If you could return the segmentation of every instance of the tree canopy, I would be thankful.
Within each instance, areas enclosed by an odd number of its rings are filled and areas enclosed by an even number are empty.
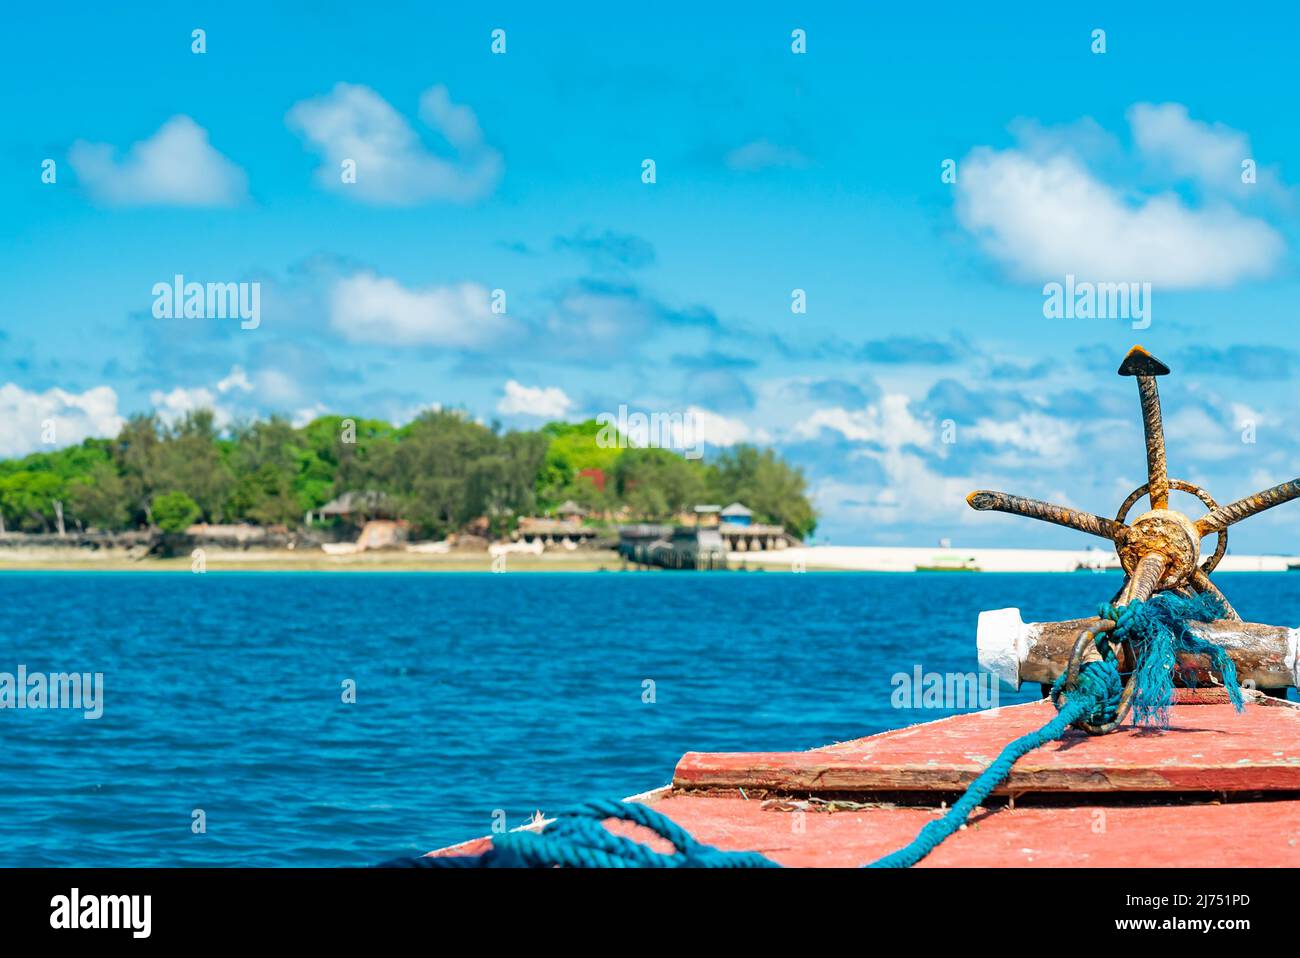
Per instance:
[[[492,533],[508,532],[521,516],[550,512],[569,499],[594,514],[639,520],[665,520],[702,502],[745,502],[759,521],[781,523],[796,536],[806,537],[817,524],[803,473],[769,450],[739,444],[706,461],[655,448],[607,448],[598,441],[599,424],[553,422],[535,431],[504,431],[454,410],[428,411],[399,428],[381,420],[329,415],[297,428],[279,416],[218,430],[211,411],[200,410],[169,424],[150,414],[131,417],[114,439],[88,439],[79,445],[0,462],[0,518],[8,531],[51,532],[61,517],[67,528],[113,530],[152,527],[175,533],[195,522],[247,522],[265,526],[296,526],[342,492],[364,493],[352,519],[361,520],[383,511],[409,521],[417,533],[441,536],[485,519]]]

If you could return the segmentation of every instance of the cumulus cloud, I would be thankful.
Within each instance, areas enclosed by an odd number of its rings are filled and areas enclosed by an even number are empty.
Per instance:
[[[1024,412],[1012,419],[981,419],[964,431],[964,436],[984,440],[992,444],[1041,457],[1045,460],[1062,461],[1070,453],[1079,434],[1078,425],[1059,418],[1032,411]]]
[[[493,291],[469,281],[416,288],[366,269],[328,282],[323,307],[330,327],[348,341],[393,346],[424,346],[482,354],[508,345],[515,356],[591,365],[630,362],[649,341],[669,331],[680,337],[675,342],[690,346],[680,335],[690,330],[706,336],[719,329],[719,319],[706,308],[671,306],[632,284],[591,279],[580,280],[549,291],[517,314],[494,311]]]
[[[207,131],[188,116],[179,115],[167,120],[152,137],[132,145],[125,156],[119,160],[113,145],[77,140],[71,147],[68,160],[77,176],[97,202],[116,206],[163,205],[207,207],[234,205],[247,197],[247,177],[243,170],[220,153],[210,144]]]
[[[294,428],[303,428],[319,417],[328,413],[329,409],[323,403],[315,403],[313,405],[295,410],[291,417],[291,423]]]
[[[0,386],[0,457],[16,457],[53,446],[61,447],[78,443],[89,437],[111,437],[118,433],[125,422],[118,412],[116,391],[107,386],[95,387],[78,394],[55,388],[42,392],[28,391],[13,383]]]
[[[235,390],[249,392],[253,390],[253,386],[241,365],[234,365],[227,376],[220,380],[217,384],[218,391],[223,394]]]
[[[252,413],[252,408],[239,405],[239,394],[256,393],[259,400],[278,405],[297,399],[299,391],[291,379],[278,370],[269,368],[258,371],[251,380],[243,366],[237,364],[230,367],[229,372],[212,386],[175,386],[169,390],[155,389],[149,395],[149,402],[158,418],[167,425],[171,425],[200,410],[212,411],[214,424],[219,429],[223,429]],[[281,388],[277,385],[282,380],[289,385]]]
[[[771,437],[761,429],[752,429],[742,420],[725,416],[697,406],[688,406],[680,431],[675,423],[670,427],[674,432],[674,444],[680,448],[691,448],[700,443],[724,447],[746,442],[769,442]]]
[[[1094,174],[1071,145],[1040,136],[1032,146],[1003,150],[977,147],[961,163],[956,195],[956,216],[989,255],[1002,262],[1016,278],[1033,281],[1058,280],[1070,273],[1083,280],[1148,282],[1163,288],[1221,287],[1272,273],[1286,249],[1282,236],[1264,220],[1241,213],[1224,197],[1213,197],[1194,207],[1173,191],[1138,196],[1122,185],[1111,185]],[[1188,120],[1185,109],[1168,103],[1160,107],[1140,105],[1131,112],[1137,146],[1160,159],[1190,149],[1207,149],[1207,156],[1181,158],[1173,173],[1221,182],[1227,155],[1240,150],[1240,143],[1225,133]]]
[[[597,416],[598,421],[619,431],[634,448],[654,447],[671,449],[695,458],[702,454],[706,446],[725,447],[747,442],[770,443],[773,437],[764,429],[752,427],[741,419],[729,417],[695,404],[687,405],[685,409],[654,408],[655,403],[636,408],[620,407],[618,413],[605,412]]]
[[[523,415],[548,419],[563,419],[574,405],[572,401],[560,387],[533,387],[525,386],[512,379],[505,383],[503,398],[498,402],[497,410],[506,415]]]
[[[229,410],[218,403],[217,398],[210,390],[204,387],[187,388],[176,387],[169,391],[155,390],[150,393],[150,402],[158,416],[164,423],[171,425],[183,419],[186,415],[202,410],[210,410],[213,414],[214,425],[219,429],[229,425],[233,418]]]
[[[934,440],[933,429],[912,414],[909,397],[901,394],[886,394],[877,402],[858,410],[833,407],[819,409],[795,425],[792,431],[797,438],[812,439],[823,430],[835,432],[854,442],[870,443],[886,448],[899,448],[906,445],[929,446]]]
[[[340,82],[327,94],[297,103],[288,111],[287,122],[324,161],[317,171],[317,181],[327,189],[338,190],[363,201],[383,205],[412,205],[432,201],[472,201],[493,192],[504,168],[500,154],[488,145],[472,109],[452,102],[445,86],[437,85],[422,93],[419,106],[420,120],[443,140],[453,155],[445,157],[427,148],[409,122],[371,87]],[[343,182],[343,163],[355,162],[355,183]]]
[[[351,342],[407,346],[429,346],[456,349],[482,348],[497,340],[508,331],[510,325],[505,316],[492,311],[489,290],[469,282],[411,290],[393,279],[363,272],[336,282],[330,293],[328,307],[331,326]]]
[[[303,399],[303,390],[301,384],[285,370],[268,366],[256,372],[256,388],[260,398],[267,403],[277,406],[299,402]]]
[[[1208,189],[1219,192],[1244,192],[1246,186],[1241,179],[1243,161],[1253,158],[1250,142],[1246,134],[1219,123],[1210,124],[1191,119],[1187,106],[1177,103],[1138,103],[1129,108],[1126,115],[1132,130],[1135,146],[1151,161],[1165,166],[1176,176],[1191,179]]]
[[[919,455],[898,448],[879,451],[863,451],[862,456],[878,464],[883,481],[870,486],[836,479],[823,480],[814,489],[813,500],[820,513],[837,513],[848,521],[874,526],[904,525],[937,521],[970,522],[964,498],[974,485],[969,477],[946,476],[936,471]]]

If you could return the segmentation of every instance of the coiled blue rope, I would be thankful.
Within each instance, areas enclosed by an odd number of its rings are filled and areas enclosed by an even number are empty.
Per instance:
[[[385,863],[385,867],[453,868],[461,867],[702,868],[765,868],[781,866],[757,852],[728,852],[701,843],[666,816],[642,804],[597,799],[560,814],[541,831],[517,831],[494,837],[491,848],[481,855],[404,858]],[[1117,623],[1113,638],[1132,642],[1137,652],[1134,701],[1135,722],[1167,726],[1167,713],[1173,697],[1173,671],[1179,651],[1208,655],[1238,712],[1244,706],[1233,663],[1225,650],[1196,636],[1188,627],[1189,621],[1210,621],[1223,615],[1222,603],[1207,594],[1185,597],[1163,592],[1145,603],[1136,602],[1120,607],[1104,604],[1098,614]],[[1028,753],[1063,736],[1070,726],[1082,720],[1097,726],[1115,720],[1124,683],[1107,645],[1103,659],[1082,665],[1075,689],[1063,689],[1066,673],[1060,674],[1053,687],[1053,702],[1063,701],[1056,716],[1039,729],[1011,741],[943,817],[927,824],[910,844],[863,867],[908,868],[922,860],[943,841],[964,826],[970,814],[1008,777],[1015,762]],[[640,842],[611,833],[602,823],[611,818],[643,826],[673,844],[674,853],[661,853]]]
[[[728,852],[700,843],[669,818],[643,804],[595,799],[560,814],[541,831],[516,831],[493,837],[492,847],[481,856],[430,856],[392,861],[385,866],[442,868],[481,867],[661,868],[765,868],[782,866],[756,852]],[[674,853],[660,853],[645,844],[610,832],[602,823],[608,819],[624,820],[646,828],[673,844]]]

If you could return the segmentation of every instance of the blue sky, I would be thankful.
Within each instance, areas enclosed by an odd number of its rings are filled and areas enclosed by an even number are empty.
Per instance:
[[[748,4],[743,16],[690,5],[552,10],[519,3],[470,12],[410,4],[232,4],[88,9],[73,19],[42,9],[15,11],[0,43],[7,123],[0,135],[0,288],[0,456],[42,449],[42,422],[55,420],[59,444],[113,432],[122,415],[214,405],[224,420],[277,411],[301,419],[325,411],[407,419],[434,403],[518,427],[630,408],[695,414],[709,442],[768,441],[806,469],[823,520],[819,534],[838,544],[1083,545],[1084,536],[967,510],[970,488],[1002,488],[1107,514],[1145,477],[1135,387],[1113,373],[1127,347],[1139,341],[1175,369],[1163,385],[1173,475],[1205,484],[1222,502],[1300,474],[1294,322],[1300,87],[1294,83],[1294,14],[1182,5],[1178,14],[1122,6],[887,9]],[[262,322],[155,319],[151,289],[179,273],[194,282],[259,282]],[[1043,286],[1066,278],[1151,284],[1149,329],[1122,319],[1045,318]],[[1293,551],[1300,518],[1282,509],[1233,529],[1233,551]],[[341,183],[340,160],[357,160],[357,182]],[[491,53],[492,30],[506,30],[506,54]],[[206,30],[206,53],[191,52],[193,29]],[[806,291],[807,312],[791,312],[792,290]],[[486,306],[496,289],[506,293],[504,316]],[[806,54],[791,52],[794,29],[806,30]],[[641,182],[644,159],[656,161],[656,183]],[[1094,29],[1105,29],[1106,52],[1092,53]],[[55,183],[41,182],[43,160],[55,161]],[[1255,183],[1241,182],[1244,159],[1255,161]]]

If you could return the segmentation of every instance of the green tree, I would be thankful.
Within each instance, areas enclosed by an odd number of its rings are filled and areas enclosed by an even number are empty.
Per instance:
[[[690,460],[662,448],[630,448],[619,457],[615,470],[616,489],[621,500],[639,517],[655,520],[665,520],[703,500],[707,492],[704,470],[699,462]]]
[[[786,463],[771,449],[760,449],[748,444],[742,444],[723,451],[712,464],[711,481],[712,496],[722,505],[737,500],[752,508],[758,521],[782,524],[790,533],[804,539],[816,529],[817,516],[807,496],[807,483],[803,471]]]
[[[488,517],[492,531],[499,534],[511,528],[519,516],[531,513],[536,505],[536,480],[546,454],[547,440],[543,435],[533,432],[512,432],[496,438],[495,450],[475,463],[470,473],[468,494],[471,502],[482,503],[482,513]]]
[[[225,458],[235,479],[225,508],[230,518],[245,519],[264,525],[293,523],[300,519],[308,506],[298,497],[296,483],[308,451],[299,432],[281,417],[237,427]]]
[[[76,477],[69,482],[67,491],[69,514],[83,524],[109,530],[115,530],[125,527],[129,518],[129,506],[125,483],[111,463],[106,460],[93,464],[86,475]]]
[[[587,478],[577,475],[584,470],[597,469],[611,480],[623,449],[616,447],[603,447],[597,440],[603,427],[595,419],[575,424],[552,422],[542,428],[541,433],[548,441],[545,457],[536,481],[537,501],[542,509],[550,511],[567,499],[573,499],[589,508],[603,508],[609,504],[606,496]]]
[[[760,521],[779,522],[796,535],[807,536],[817,525],[803,474],[769,450],[737,445],[707,465],[662,449],[623,449],[602,447],[598,422],[551,423],[536,431],[501,432],[454,410],[429,411],[399,429],[381,420],[324,415],[299,429],[277,415],[220,432],[211,411],[199,410],[168,426],[152,415],[131,417],[114,440],[90,439],[78,445],[0,462],[0,516],[6,528],[48,533],[55,524],[59,506],[74,523],[108,529],[154,525],[183,528],[198,518],[244,520],[264,525],[290,523],[342,492],[380,492],[380,502],[362,508],[409,520],[419,531],[443,536],[485,517],[494,533],[508,532],[520,516],[573,499],[592,510],[614,510],[625,505],[637,517],[666,520],[700,502],[740,500],[753,508]],[[581,471],[599,469],[607,476],[603,491]]]
[[[201,508],[196,502],[183,492],[175,491],[155,496],[152,505],[152,512],[158,528],[167,533],[178,533],[183,532],[201,517]]]
[[[112,456],[123,482],[130,522],[134,525],[148,525],[151,520],[151,505],[159,472],[162,441],[160,434],[161,425],[154,415],[136,415],[127,420],[112,446]]]
[[[490,429],[458,412],[438,410],[426,412],[398,432],[400,439],[390,450],[380,449],[374,459],[381,488],[397,497],[404,515],[422,530],[438,535],[457,530],[485,513],[484,487],[472,481],[482,469],[480,462],[495,454],[498,438]]]
[[[65,486],[62,480],[52,472],[23,469],[0,478],[0,510],[4,514],[6,528],[16,528],[28,531],[50,532],[55,521],[55,502],[64,500]]]
[[[234,485],[234,477],[219,448],[212,410],[202,409],[187,414],[164,433],[152,465],[153,471],[148,477],[148,484],[155,490],[183,491],[198,505],[204,518],[215,521],[222,516],[224,504]]]
[[[344,492],[383,488],[391,482],[395,469],[393,458],[397,443],[397,430],[390,424],[382,420],[357,417],[328,416],[319,418],[308,425],[304,431],[308,447],[316,459],[330,464],[333,481],[331,489],[313,508]]]

